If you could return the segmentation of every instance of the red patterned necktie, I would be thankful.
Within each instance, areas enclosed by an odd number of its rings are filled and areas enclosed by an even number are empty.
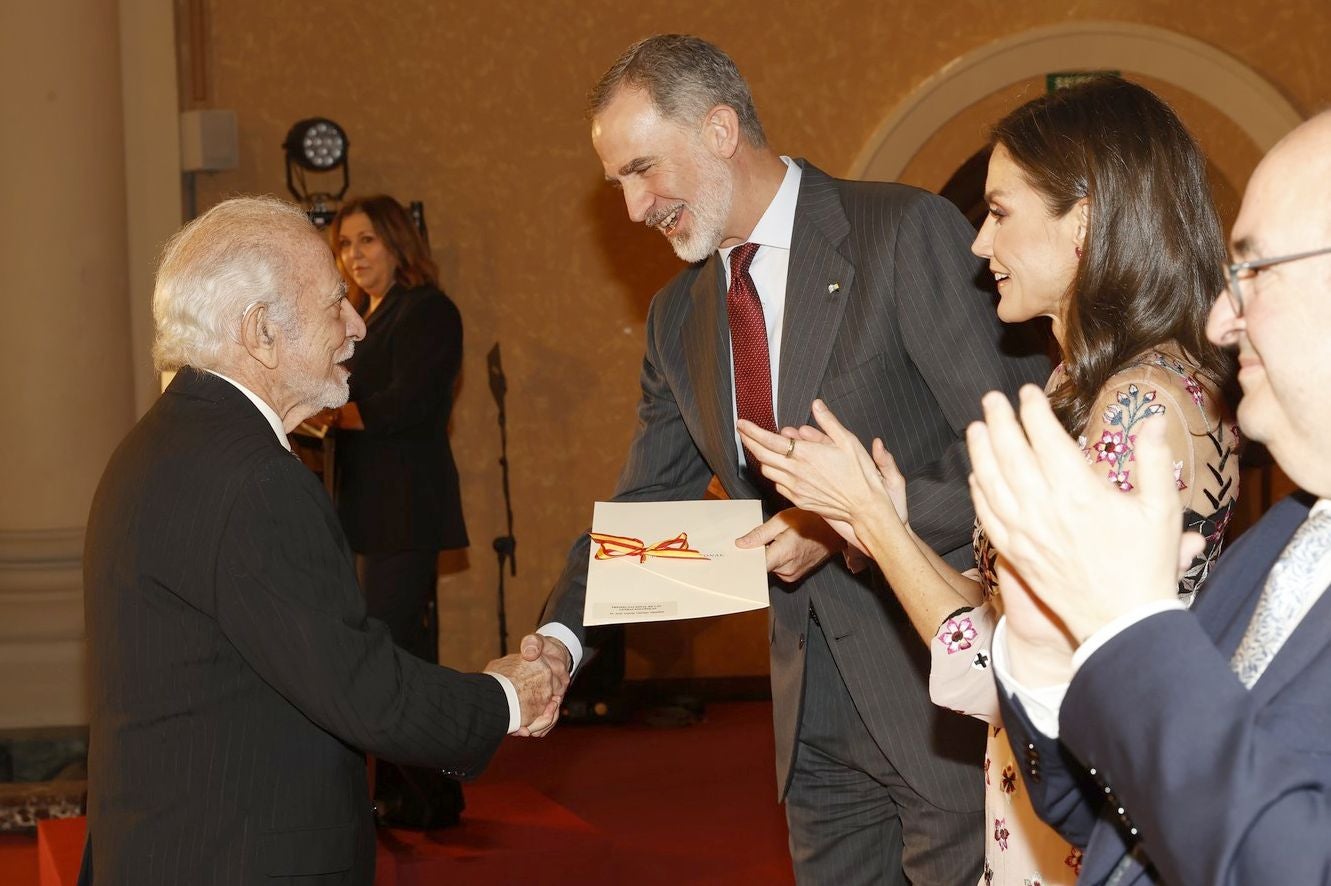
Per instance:
[[[743,243],[732,250],[729,256],[731,275],[727,304],[731,342],[737,415],[769,431],[776,431],[772,400],[771,362],[764,315],[755,285],[748,269],[759,245],[754,243]],[[746,459],[752,471],[758,475],[758,462],[746,453]]]

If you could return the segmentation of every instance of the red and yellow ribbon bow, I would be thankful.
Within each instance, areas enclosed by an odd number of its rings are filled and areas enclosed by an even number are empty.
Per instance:
[[[711,559],[699,551],[688,547],[687,533],[682,532],[673,538],[658,542],[647,547],[641,539],[604,533],[590,532],[590,538],[600,546],[595,554],[595,559],[602,560],[631,556],[638,557],[641,563],[645,563],[648,557],[656,557],[678,559],[706,560]]]

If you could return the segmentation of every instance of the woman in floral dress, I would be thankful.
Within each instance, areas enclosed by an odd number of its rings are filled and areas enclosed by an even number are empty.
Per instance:
[[[1114,78],[1103,78],[1030,101],[996,125],[986,187],[989,214],[973,245],[997,281],[999,318],[1014,323],[1047,316],[1063,359],[1045,388],[1065,428],[1079,439],[1090,467],[1127,494],[1132,494],[1135,439],[1147,423],[1162,422],[1172,452],[1185,528],[1203,534],[1206,548],[1180,576],[1179,596],[1190,603],[1219,553],[1238,485],[1237,430],[1223,393],[1232,381],[1232,357],[1209,344],[1203,332],[1212,299],[1224,288],[1222,238],[1207,183],[1205,157],[1169,107],[1140,86]],[[1002,609],[1002,586],[1021,577],[1008,573],[976,526],[976,569],[959,574],[912,534],[908,520],[906,482],[879,440],[868,453],[819,400],[812,411],[821,428],[786,429],[780,437],[741,421],[745,444],[792,503],[819,513],[875,560],[933,655],[930,685],[934,702],[984,720],[990,725],[985,761],[986,815],[984,883],[1017,886],[1072,884],[1079,870],[1082,852],[1035,816],[999,720],[996,687],[990,668],[990,641]],[[1114,593],[1114,576],[1106,575],[1103,592]]]

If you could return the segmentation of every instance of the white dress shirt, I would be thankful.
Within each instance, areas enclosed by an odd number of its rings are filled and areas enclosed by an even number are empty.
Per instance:
[[[781,185],[746,241],[759,244],[749,269],[762,306],[767,334],[772,383],[773,415],[777,416],[777,400],[781,341],[782,337],[790,252],[796,208],[803,169],[789,157],[782,155],[781,159],[787,169]],[[574,633],[562,624],[552,622],[539,627],[539,633],[559,639],[568,648],[575,670],[583,656],[583,648]],[[731,275],[729,257],[734,247],[719,249],[728,289]],[[732,351],[728,356],[731,369],[732,389],[732,428],[738,419],[734,396]],[[737,428],[733,436],[740,465],[744,466],[746,461]]]
[[[280,419],[273,408],[266,402],[240,383],[214,370],[207,371],[232,385],[249,399],[269,423],[280,443],[288,451],[292,450],[285,433]],[[508,733],[513,733],[521,727],[521,709],[515,688],[510,680],[504,675],[487,671],[486,673],[493,677],[499,682],[507,700],[510,714],[509,718]]]
[[[1069,683],[1034,688],[1025,686],[1012,677],[1007,661],[1006,636],[1006,615],[997,625],[991,650],[994,673],[1002,689],[1020,700],[1033,726],[1052,739],[1059,736],[1059,714]],[[1117,635],[1140,621],[1163,612],[1180,610],[1186,608],[1179,599],[1171,599],[1144,604],[1118,617],[1089,636],[1078,648],[1072,658],[1073,674],[1097,651]],[[1331,549],[1323,553],[1315,580],[1325,587],[1331,584]],[[1319,499],[1310,511],[1310,515],[1331,510],[1331,500]]]

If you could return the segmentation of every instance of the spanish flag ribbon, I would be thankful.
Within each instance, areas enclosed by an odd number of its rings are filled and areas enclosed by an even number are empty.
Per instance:
[[[624,557],[638,557],[641,563],[645,563],[648,557],[657,557],[675,559],[706,560],[711,559],[699,551],[689,547],[687,534],[683,531],[673,538],[647,546],[641,539],[604,533],[590,532],[590,538],[600,546],[595,554],[595,559],[602,560]]]

